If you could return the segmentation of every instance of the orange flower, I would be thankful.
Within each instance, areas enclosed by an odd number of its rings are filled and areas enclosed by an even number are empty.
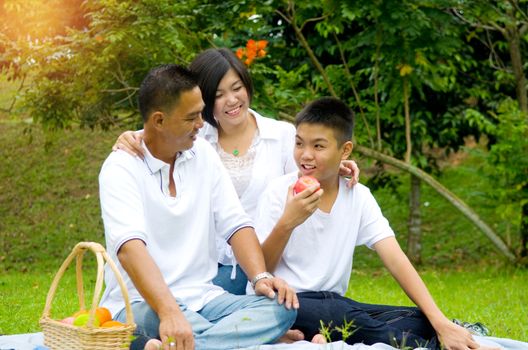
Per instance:
[[[246,46],[247,50],[256,51],[257,47],[257,43],[253,39],[249,39],[246,44]]]
[[[260,40],[256,41],[253,39],[249,39],[246,43],[246,48],[238,48],[236,51],[236,56],[242,61],[245,57],[244,63],[248,66],[253,62],[255,58],[264,57],[267,53],[265,49],[267,47],[268,41],[266,40]]]
[[[257,50],[263,50],[267,47],[268,41],[266,40],[259,40],[257,43]]]
[[[242,59],[244,55],[245,51],[244,48],[238,48],[236,52],[236,56],[240,59]]]

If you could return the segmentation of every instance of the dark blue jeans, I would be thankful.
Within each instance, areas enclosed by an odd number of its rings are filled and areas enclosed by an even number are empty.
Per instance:
[[[348,322],[353,321],[352,335],[345,340],[348,344],[363,343],[369,345],[376,343],[384,343],[400,348],[407,346],[415,347],[420,346],[432,349],[439,349],[439,344],[434,330],[424,314],[416,307],[395,306],[379,305],[360,303],[331,292],[303,292],[298,294],[300,305],[296,321],[292,328],[301,330],[305,335],[305,339],[310,340],[315,334],[319,333],[321,322],[334,331],[331,333],[332,341],[343,340],[341,332],[337,331],[334,327],[343,327],[345,319]]]

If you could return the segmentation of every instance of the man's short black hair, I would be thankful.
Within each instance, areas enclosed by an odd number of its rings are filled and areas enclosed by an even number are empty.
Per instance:
[[[145,123],[148,119],[150,114],[156,111],[161,111],[167,113],[179,102],[180,95],[184,92],[189,91],[198,86],[198,82],[195,75],[191,71],[184,67],[174,64],[167,64],[152,68],[144,79],[140,86],[138,96],[139,109]]]
[[[212,48],[204,51],[197,56],[191,63],[189,67],[191,71],[197,75],[200,88],[205,105],[205,107],[202,113],[204,120],[215,127],[219,127],[218,126],[213,114],[214,107],[218,86],[221,80],[230,69],[233,69],[238,75],[247,91],[250,103],[251,102],[253,91],[253,86],[251,78],[247,69],[244,64],[240,61],[232,51],[226,48]]]
[[[333,97],[323,97],[313,101],[304,107],[297,115],[295,121],[296,128],[302,123],[315,124],[320,124],[330,128],[333,130],[339,145],[351,140],[353,135],[355,119],[353,111],[342,101]]]

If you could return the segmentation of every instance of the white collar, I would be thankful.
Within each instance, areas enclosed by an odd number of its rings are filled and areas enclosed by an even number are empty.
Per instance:
[[[274,124],[275,120],[263,116],[251,109],[248,109],[250,113],[255,116],[255,118],[259,132],[259,137],[262,139],[275,139],[280,140],[281,135],[276,132],[276,127]],[[204,126],[200,132],[201,136],[205,139],[212,144],[218,144],[218,129],[205,121]]]
[[[142,146],[145,151],[143,160],[152,174],[158,172],[162,168],[166,166],[170,166],[171,165],[153,156],[146,145],[142,140]],[[178,153],[176,160],[175,165],[179,163],[183,162],[192,158],[196,155],[194,149],[192,148]]]

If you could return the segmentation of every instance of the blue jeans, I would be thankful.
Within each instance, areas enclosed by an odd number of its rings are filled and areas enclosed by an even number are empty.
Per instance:
[[[384,343],[400,348],[407,346],[415,347],[420,346],[432,349],[438,349],[440,345],[436,337],[436,333],[423,313],[416,307],[377,305],[360,303],[331,292],[303,292],[298,294],[300,306],[296,321],[292,328],[301,330],[305,335],[305,339],[310,339],[319,332],[321,322],[334,331],[331,333],[332,341],[343,340],[341,332],[334,329],[338,327],[343,327],[345,320],[354,324],[350,330],[354,333],[345,340],[348,344],[363,343],[369,345],[376,343]]]
[[[231,280],[231,275],[233,267],[232,265],[223,265],[219,263],[218,266],[218,272],[217,276],[212,280],[213,284],[221,287],[228,292],[232,294],[239,295],[246,295],[246,286],[248,281],[247,277],[244,272],[238,264],[236,267],[236,278]]]
[[[196,350],[217,350],[239,348],[265,344],[274,342],[290,328],[296,318],[296,311],[287,309],[275,300],[260,296],[239,296],[226,293],[208,302],[201,310],[196,312],[188,309],[185,305],[179,302],[179,306],[185,317],[192,327],[194,336]],[[139,337],[131,344],[131,348],[137,348],[136,342],[144,344],[145,340],[149,338],[159,338],[159,318],[146,302],[136,302],[131,305],[137,327],[135,334]],[[114,317],[119,321],[124,321],[126,316],[123,309]]]

